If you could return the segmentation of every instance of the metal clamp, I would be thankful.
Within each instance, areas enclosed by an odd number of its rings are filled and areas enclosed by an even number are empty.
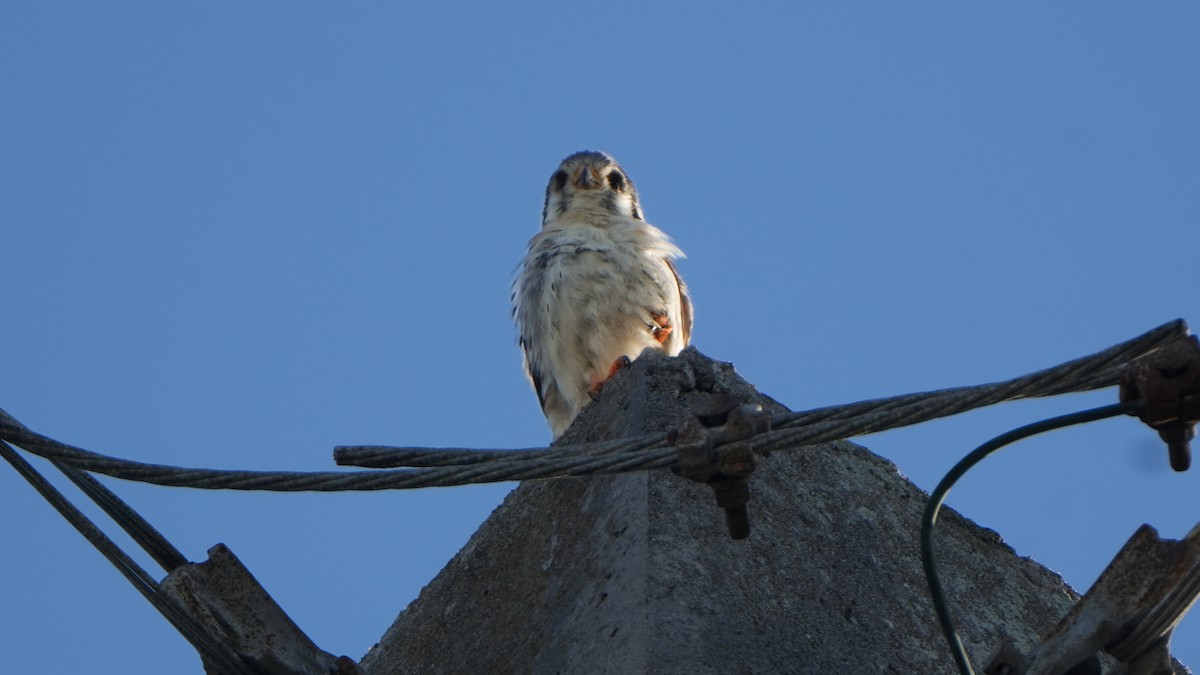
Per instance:
[[[1172,468],[1177,471],[1187,471],[1191,463],[1190,441],[1195,437],[1195,428],[1200,419],[1200,341],[1195,334],[1186,339],[1176,342],[1138,360],[1121,375],[1120,398],[1122,402],[1138,399],[1143,400],[1139,417],[1142,421],[1159,432],[1160,436],[1167,444]]]
[[[1045,675],[1060,673],[1097,675],[1105,671],[1098,652],[1104,651],[1122,664],[1109,672],[1127,675],[1167,675],[1174,672],[1168,648],[1171,632],[1200,595],[1200,527],[1199,523],[1182,541],[1160,539],[1152,526],[1142,525],[1124,546],[1087,593],[1037,647],[1026,656],[1010,643],[1003,644],[992,657],[984,672],[988,675]]]
[[[266,675],[363,675],[362,669],[349,656],[336,657],[318,648],[287,615],[235,555],[224,544],[217,544],[208,551],[208,560],[201,563],[187,563],[173,570],[160,585],[162,592],[174,599],[186,614],[221,638],[252,671]],[[204,658],[206,673],[228,672]]]
[[[756,435],[770,430],[770,418],[759,405],[743,404],[728,394],[716,394],[703,399],[693,407],[693,416],[686,420],[681,430],[670,435],[670,440],[678,449],[678,464],[673,470],[678,474],[691,480],[709,485],[713,489],[718,507],[724,509],[731,539],[743,539],[749,536],[750,528],[747,505],[750,497],[748,478],[756,467],[756,459],[749,439]]]

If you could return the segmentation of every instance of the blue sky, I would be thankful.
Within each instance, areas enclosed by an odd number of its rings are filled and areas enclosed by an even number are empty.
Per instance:
[[[613,152],[637,184],[648,219],[670,233],[689,256],[680,265],[698,308],[693,343],[794,409],[1008,378],[1098,350],[1180,316],[1200,325],[1196,254],[1200,238],[1200,7],[1193,3],[827,4],[484,5],[349,3],[43,3],[0,6],[0,223],[5,316],[0,406],[35,430],[93,450],[159,463],[226,468],[316,470],[330,468],[332,446],[357,443],[500,447],[544,445],[549,434],[521,370],[508,308],[508,287],[526,241],[537,229],[545,181],[563,156],[583,148]],[[279,495],[169,489],[106,480],[195,561],[224,541],[323,649],[359,658],[510,490],[512,484],[377,494]],[[1200,519],[1200,471],[1174,475],[1152,431],[1123,418],[1026,441],[983,463],[952,492],[947,502],[1084,590],[1141,522],[1178,539]],[[12,672],[201,673],[194,651],[13,472],[0,468],[1,640]],[[1111,391],[1013,404],[860,440],[928,491],[960,456],[992,436],[1032,420],[1116,400]],[[1176,655],[1200,667],[1200,619],[1191,615],[1176,633]]]

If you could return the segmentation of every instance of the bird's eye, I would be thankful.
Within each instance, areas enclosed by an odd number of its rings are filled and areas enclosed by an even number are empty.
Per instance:
[[[620,192],[625,188],[626,181],[624,175],[619,171],[612,171],[607,176],[608,181],[613,190]]]
[[[552,177],[551,184],[553,185],[555,190],[561,191],[565,188],[568,178],[568,174],[562,170],[558,170]]]

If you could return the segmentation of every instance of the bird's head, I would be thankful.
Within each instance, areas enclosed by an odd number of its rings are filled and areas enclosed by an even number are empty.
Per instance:
[[[571,155],[564,159],[551,177],[547,187],[542,222],[544,227],[570,214],[589,216],[619,215],[639,220],[643,219],[635,187],[624,171],[610,155],[601,152],[583,151]]]

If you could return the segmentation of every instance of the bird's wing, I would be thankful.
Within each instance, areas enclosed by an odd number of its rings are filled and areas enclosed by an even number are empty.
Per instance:
[[[692,331],[693,321],[693,309],[687,287],[670,259],[665,259],[666,265],[671,272],[676,282],[680,303],[680,315],[678,323],[681,333],[682,345],[687,346],[690,341],[690,335]]]
[[[555,438],[563,433],[573,418],[576,411],[563,395],[558,383],[552,376],[548,379],[535,368],[527,350],[526,341],[523,337],[521,343],[522,353],[526,372],[538,397],[540,407],[550,424],[552,432]]]
[[[534,366],[529,353],[528,337],[521,335],[519,340],[525,372],[529,378],[538,397],[539,403],[543,410],[545,410],[546,404],[545,397],[543,393],[542,384],[543,375]]]

